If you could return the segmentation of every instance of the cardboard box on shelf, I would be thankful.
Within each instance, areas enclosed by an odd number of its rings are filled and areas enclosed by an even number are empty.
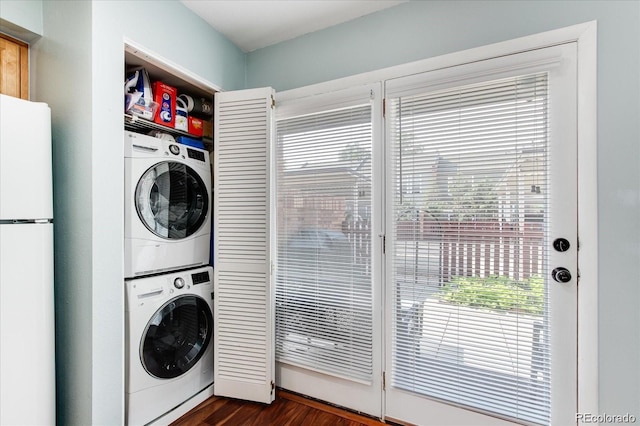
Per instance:
[[[188,119],[188,133],[194,136],[198,137],[202,137],[203,135],[203,120],[195,117],[189,116]]]
[[[201,149],[205,149],[205,147],[202,141],[198,139],[184,136],[178,136],[176,139],[177,142],[181,144],[190,146],[195,147]]]
[[[154,121],[158,124],[164,125],[173,128],[175,124],[176,105],[177,89],[162,82],[158,81],[153,83],[153,92],[155,100],[159,105]]]
[[[125,112],[145,119],[150,121],[154,120],[158,106],[158,104],[152,100],[143,97],[139,97],[134,101],[133,97],[136,96],[131,94],[125,94]]]
[[[175,129],[186,132],[188,131],[188,113],[183,101],[178,97],[176,101]]]
[[[203,121],[203,135],[202,135],[204,138],[213,139],[213,122],[210,120],[207,120]]]

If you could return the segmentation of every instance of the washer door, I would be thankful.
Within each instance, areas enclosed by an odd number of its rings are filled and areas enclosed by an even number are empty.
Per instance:
[[[205,352],[210,342],[213,330],[213,319],[211,309],[204,299],[195,295],[183,295],[170,300],[157,311],[146,326],[140,345],[140,357],[143,365],[147,372],[154,377],[166,379],[177,377],[183,374],[195,365]]]
[[[205,221],[208,212],[209,198],[205,184],[196,171],[183,163],[168,161],[159,163],[148,169],[142,176],[138,182],[135,194],[135,205],[139,217],[149,231],[157,236],[172,240],[177,240],[185,238],[198,231]]]

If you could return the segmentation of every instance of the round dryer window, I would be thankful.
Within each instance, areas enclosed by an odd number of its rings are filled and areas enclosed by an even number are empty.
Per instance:
[[[208,210],[209,201],[206,186],[196,171],[183,163],[167,161],[156,164],[145,172],[137,184],[135,198],[138,215],[146,227],[157,236],[168,239],[181,239],[187,237],[197,231],[205,221]]]
[[[157,378],[173,378],[182,375],[195,365],[205,352],[211,339],[213,328],[213,319],[211,310],[206,302],[201,297],[193,295],[184,295],[171,300],[158,310],[149,322],[142,338],[140,349],[140,355],[142,363],[147,372]]]

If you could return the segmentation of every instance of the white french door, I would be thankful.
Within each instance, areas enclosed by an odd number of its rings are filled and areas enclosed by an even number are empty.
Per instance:
[[[577,407],[577,149],[576,120],[576,45],[572,43],[386,81],[386,157],[387,163],[386,230],[387,240],[385,316],[386,417],[423,425],[525,423],[530,424],[573,424]]]
[[[381,83],[326,94],[290,99],[285,95],[278,98],[276,113],[277,123],[277,153],[278,253],[276,285],[276,342],[277,382],[281,387],[378,417],[382,417],[381,370],[382,366],[380,298],[381,256],[381,201],[374,189],[382,186],[381,103]]]

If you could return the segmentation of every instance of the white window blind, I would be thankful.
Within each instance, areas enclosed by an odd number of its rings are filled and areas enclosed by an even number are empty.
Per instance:
[[[294,108],[288,116],[277,121],[278,262],[276,288],[276,360],[334,376],[370,383],[372,375],[372,326],[371,243],[371,162],[372,139],[371,106],[368,96],[356,105],[312,112],[296,117]]]
[[[392,236],[394,317],[393,387],[520,421],[548,424],[550,414],[550,375],[549,324],[546,270],[546,241],[549,224],[548,187],[547,74],[540,73],[461,87],[387,99],[387,123],[392,146],[391,166],[395,197],[393,201],[394,230]]]

